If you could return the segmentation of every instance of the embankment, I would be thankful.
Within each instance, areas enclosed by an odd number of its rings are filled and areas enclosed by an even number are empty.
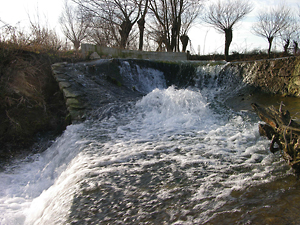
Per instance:
[[[65,128],[66,109],[64,99],[56,81],[54,80],[51,69],[51,64],[58,60],[46,55],[38,54],[17,49],[11,49],[4,47],[0,47],[0,140],[0,160],[2,162],[29,151],[38,151],[46,148],[50,144],[48,141],[42,142],[41,140],[45,137],[49,138],[54,137],[62,132]]]
[[[228,69],[233,69],[237,71],[237,75],[242,77],[244,82],[252,86],[256,87],[262,91],[268,93],[277,94],[285,96],[289,96],[300,97],[300,57],[286,57],[288,58],[283,58],[268,60],[260,60],[248,62],[244,62],[232,63],[228,65]]]

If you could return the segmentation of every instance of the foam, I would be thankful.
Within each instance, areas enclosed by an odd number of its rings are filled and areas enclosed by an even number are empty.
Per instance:
[[[0,174],[0,180],[3,184],[0,199],[0,224],[48,224],[63,223],[84,215],[92,210],[99,212],[99,223],[103,218],[100,212],[109,207],[110,211],[105,214],[106,219],[117,220],[113,215],[119,215],[130,220],[133,216],[130,210],[136,211],[138,217],[146,219],[151,214],[148,210],[158,212],[163,209],[173,219],[184,209],[184,215],[193,212],[193,216],[188,218],[189,221],[201,223],[229,200],[232,191],[245,188],[249,185],[253,185],[272,180],[274,175],[270,173],[276,167],[282,165],[265,150],[267,141],[258,136],[257,121],[253,122],[248,118],[247,113],[239,114],[224,108],[220,111],[228,113],[223,114],[211,105],[200,91],[189,89],[179,90],[174,87],[164,89],[155,89],[140,100],[128,110],[99,121],[87,121],[82,124],[69,126],[63,136],[58,139],[53,146],[31,163],[22,163],[18,168]],[[80,197],[95,200],[86,205],[80,205]],[[166,208],[160,209],[160,201],[166,202]],[[104,201],[113,201],[112,206],[105,206]],[[115,195],[120,196],[114,200],[110,197]],[[72,212],[78,208],[83,207],[80,211]]]

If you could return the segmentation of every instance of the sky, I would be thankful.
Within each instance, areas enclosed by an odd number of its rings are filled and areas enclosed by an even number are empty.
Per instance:
[[[0,20],[5,22],[13,26],[16,26],[20,28],[29,27],[29,16],[33,22],[35,21],[38,14],[42,23],[47,23],[50,28],[56,29],[58,33],[60,33],[63,38],[58,20],[63,8],[64,0],[0,0],[3,3],[0,3]],[[255,36],[251,31],[251,26],[256,20],[257,13],[262,10],[265,10],[268,6],[277,5],[283,2],[292,9],[297,9],[300,4],[299,0],[248,0],[252,2],[254,9],[251,13],[246,16],[244,20],[237,24],[233,31],[233,40],[230,47],[230,52],[235,51],[242,53],[243,52],[255,49],[263,50],[268,48],[268,43],[266,39],[261,37]],[[189,46],[192,54],[224,53],[224,34],[216,32],[214,28],[199,22],[193,26],[188,34],[191,41]],[[273,49],[281,50],[280,42],[278,39]],[[207,2],[217,1],[215,0],[207,0]],[[0,27],[4,26],[0,21]]]

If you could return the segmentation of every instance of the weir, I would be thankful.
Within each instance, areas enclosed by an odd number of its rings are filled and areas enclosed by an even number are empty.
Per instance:
[[[233,63],[199,62],[189,63],[155,62],[144,60],[122,60],[114,59],[72,64],[65,63],[53,65],[53,72],[64,94],[72,122],[61,136],[45,151],[14,162],[0,173],[0,224],[245,224],[249,223],[258,224],[292,224],[299,221],[298,210],[300,201],[292,201],[299,198],[299,183],[290,169],[280,157],[279,153],[273,154],[269,152],[269,141],[259,135],[258,126],[259,120],[255,113],[248,109],[252,100],[263,100],[266,85],[261,87],[255,84],[258,76],[251,72],[257,67],[252,64]],[[268,94],[264,104],[273,104]],[[273,66],[270,60],[268,68]],[[286,83],[283,87],[291,87]]]
[[[171,62],[155,61],[132,59],[105,59],[82,63],[73,64],[61,63],[54,64],[52,67],[53,74],[64,94],[69,112],[69,120],[74,121],[81,121],[90,116],[92,109],[101,107],[120,100],[129,102],[131,98],[148,93],[155,88],[165,88],[162,83],[157,83],[161,79],[165,79],[166,86],[174,85],[179,88],[193,87],[196,86],[201,89],[206,88],[210,85],[225,86],[228,90],[226,96],[227,99],[233,98],[241,104],[239,105],[251,104],[251,96],[255,93],[277,94],[276,101],[279,96],[300,96],[300,58],[295,57],[247,62],[226,63],[222,61],[216,62],[205,62],[177,61]],[[232,101],[227,103],[232,106]],[[244,86],[243,90],[240,86]]]

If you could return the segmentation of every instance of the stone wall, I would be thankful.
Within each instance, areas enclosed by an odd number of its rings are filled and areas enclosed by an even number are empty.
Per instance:
[[[187,60],[187,53],[181,52],[155,52],[145,51],[125,50],[113,48],[110,48],[102,46],[89,44],[82,44],[81,46],[81,50],[84,55],[86,55],[90,53],[96,52],[101,56],[113,58],[117,58],[138,59],[159,60],[164,61],[182,61]]]
[[[275,59],[267,60],[262,60],[247,62],[230,63],[227,67],[235,67],[239,70],[239,75],[243,78],[244,82],[252,86],[260,88],[264,92],[282,95],[286,96],[287,95],[291,96],[300,97],[300,57],[288,57],[284,58]]]

